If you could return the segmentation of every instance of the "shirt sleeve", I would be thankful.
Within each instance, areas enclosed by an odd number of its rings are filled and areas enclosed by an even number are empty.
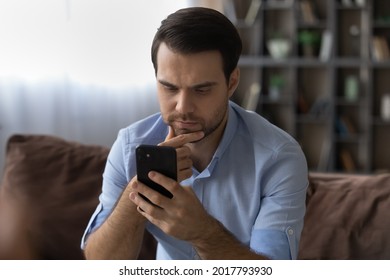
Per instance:
[[[81,241],[81,248],[84,249],[88,235],[99,227],[106,219],[110,214],[116,203],[122,193],[128,182],[126,167],[126,160],[123,143],[124,143],[124,132],[120,131],[117,138],[112,147],[108,156],[103,176],[103,181],[102,192],[99,197],[99,203],[95,211],[90,219]]]
[[[284,146],[275,153],[272,160],[262,178],[262,190],[260,211],[253,227],[250,243],[250,247],[255,251],[263,254],[273,259],[297,259],[299,244],[305,213],[305,202],[308,183],[308,173],[306,160],[299,146],[289,144]]]

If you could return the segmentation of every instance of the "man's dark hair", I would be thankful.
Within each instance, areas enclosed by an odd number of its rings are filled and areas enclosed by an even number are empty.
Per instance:
[[[156,75],[158,67],[157,62],[157,54],[160,44],[164,42],[172,51],[182,54],[188,54],[214,50],[218,51],[222,54],[224,74],[228,82],[230,75],[237,65],[242,49],[242,42],[237,30],[233,24],[221,13],[212,9],[200,7],[193,7],[189,8],[181,9],[164,19],[153,40],[151,51],[152,60]]]

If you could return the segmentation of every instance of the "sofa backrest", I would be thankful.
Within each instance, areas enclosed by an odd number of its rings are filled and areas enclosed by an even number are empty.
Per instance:
[[[81,238],[89,220],[98,203],[98,197],[101,193],[102,175],[110,148],[93,145],[86,145],[47,135],[14,135],[7,141],[6,156],[6,162],[0,187],[0,259],[85,259],[80,246]],[[150,235],[145,233],[144,244],[139,257],[141,259],[155,259],[156,240]]]
[[[46,135],[15,135],[8,140],[6,155],[6,163],[0,188],[0,259],[84,259],[83,253],[80,248],[80,240],[89,219],[96,207],[101,189],[102,175],[109,149],[104,147],[89,145],[85,145]],[[310,173],[309,179],[310,183],[307,194],[307,208],[298,259],[390,259],[390,221],[388,214],[390,207],[390,174],[377,175],[326,174],[318,173]],[[150,234],[145,233],[140,259],[153,259],[155,255],[156,242]]]
[[[102,174],[108,152],[108,148],[98,146],[86,145],[68,141],[53,136],[33,135],[15,135],[8,140],[6,151],[6,162],[0,190],[0,228],[4,229],[0,236],[0,258],[13,259],[82,259],[83,255],[79,246],[82,232],[98,202],[98,196],[101,188]]]
[[[304,228],[302,233],[298,258],[303,259],[390,259],[390,174],[370,175],[336,174],[310,173],[309,179],[310,183],[307,194],[307,208]]]

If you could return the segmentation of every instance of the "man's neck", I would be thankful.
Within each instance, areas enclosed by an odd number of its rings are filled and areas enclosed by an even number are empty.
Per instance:
[[[193,166],[200,172],[207,168],[207,167],[211,161],[214,154],[221,140],[227,124],[228,114],[226,114],[225,118],[219,127],[212,133],[200,141],[195,143],[188,144],[188,146],[191,150],[192,156]]]

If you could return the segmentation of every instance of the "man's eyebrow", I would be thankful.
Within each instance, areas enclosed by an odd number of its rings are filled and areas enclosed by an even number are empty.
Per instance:
[[[195,84],[190,87],[194,89],[198,88],[209,87],[219,84],[217,82],[213,81],[206,81],[196,84]],[[158,82],[164,86],[172,88],[178,88],[177,86],[165,80],[161,79],[159,79]]]
[[[210,81],[205,81],[207,82],[203,82],[198,84],[193,85],[192,88],[197,88],[210,87],[218,84],[216,83],[218,82]]]
[[[164,86],[172,88],[177,88],[177,86],[167,81],[159,79],[158,82]]]

